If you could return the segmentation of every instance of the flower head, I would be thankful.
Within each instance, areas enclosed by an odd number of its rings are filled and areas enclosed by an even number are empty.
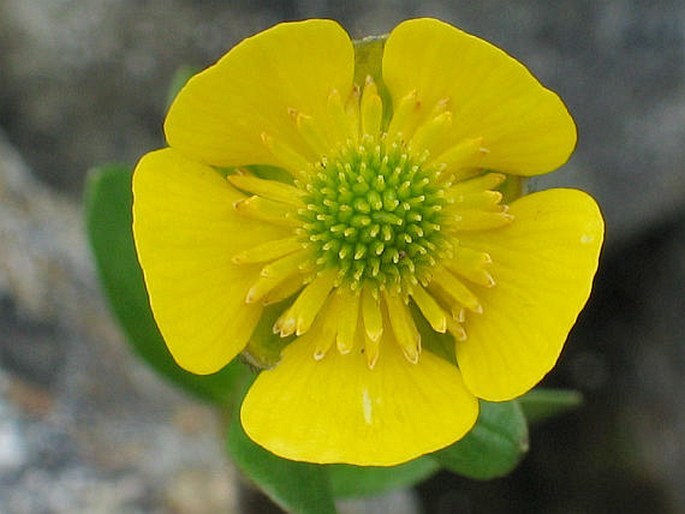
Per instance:
[[[557,95],[543,87],[522,64],[488,43],[434,19],[402,22],[378,47],[383,65],[362,75],[355,63],[355,46],[338,23],[320,20],[281,24],[240,43],[213,66],[191,79],[172,105],[164,127],[170,147],[144,156],[134,174],[134,235],[155,318],[172,354],[181,366],[196,373],[214,373],[251,345],[259,319],[274,315],[273,336],[284,344],[280,359],[259,374],[242,404],[241,421],[251,439],[285,458],[323,463],[342,462],[365,465],[393,465],[447,446],[466,434],[478,417],[478,398],[499,401],[515,398],[533,387],[555,364],[568,333],[589,294],[603,235],[603,223],[595,202],[583,192],[558,188],[513,199],[502,194],[503,182],[554,170],[567,160],[576,143],[575,124]]]

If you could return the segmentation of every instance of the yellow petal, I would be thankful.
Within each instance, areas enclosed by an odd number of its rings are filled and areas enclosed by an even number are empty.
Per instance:
[[[337,314],[338,318],[338,326],[336,338],[337,347],[339,352],[345,354],[351,352],[356,344],[358,344],[357,335],[359,331],[358,329],[360,297],[360,293],[351,291],[345,287],[337,289],[338,302],[339,310]]]
[[[241,42],[213,66],[192,78],[179,94],[169,110],[165,125],[165,132],[170,145],[203,162],[219,166],[258,164],[286,165],[264,143],[262,133],[308,160],[318,157],[302,135],[291,113],[298,112],[310,117],[320,130],[322,137],[335,141],[342,129],[334,125],[327,115],[329,96],[334,89],[345,93],[351,90],[354,68],[354,54],[352,44],[346,32],[337,23],[327,20],[308,21],[280,24]]]
[[[342,463],[384,466],[396,465],[444,447],[461,438],[475,423],[478,412],[478,401],[466,390],[457,367],[425,351],[417,364],[410,364],[386,330],[380,342],[380,354],[373,370],[361,350],[364,346],[363,339],[357,343],[353,352],[345,355],[333,350],[318,362],[313,357],[315,342],[308,332],[284,350],[280,363],[274,368],[261,373],[249,391],[242,406],[241,419],[246,432],[253,440],[275,454],[288,459],[320,463]]]
[[[565,106],[556,94],[542,86],[523,65],[493,45],[433,18],[405,21],[392,31],[386,43],[383,60],[383,79],[389,89],[394,105],[415,89],[422,105],[432,106],[448,98],[447,109],[453,113],[453,119],[445,141],[454,146],[464,139],[483,137],[483,146],[489,151],[477,165],[485,168],[525,175],[530,175],[547,172],[557,168],[567,160],[577,142],[575,125]]]
[[[483,307],[483,315],[468,316],[465,324],[467,339],[456,344],[457,359],[466,384],[476,396],[489,400],[509,400],[529,390],[554,366],[569,332],[589,296],[603,239],[603,220],[594,199],[577,190],[556,189],[525,196],[510,205],[515,218],[513,223],[501,229],[479,233],[464,233],[460,240],[464,246],[489,254],[493,258],[489,268],[496,281],[496,287],[478,289],[478,297]]]
[[[174,149],[166,149],[145,155],[136,167],[133,180],[134,203],[133,208],[135,241],[155,320],[174,358],[184,369],[201,374],[212,373],[224,366],[244,347],[261,313],[262,305],[246,305],[244,300],[248,289],[259,273],[259,266],[237,266],[232,259],[235,254],[269,240],[281,239],[289,234],[282,229],[240,217],[235,212],[233,202],[244,197],[213,169],[188,160]]]

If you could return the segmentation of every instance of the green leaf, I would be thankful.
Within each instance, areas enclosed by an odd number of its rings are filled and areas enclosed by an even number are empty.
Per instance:
[[[517,402],[494,403],[481,400],[479,419],[474,429],[461,440],[451,446],[432,455],[442,466],[456,473],[472,478],[485,480],[504,476],[513,470],[528,449],[528,431],[526,421],[521,408]]]
[[[236,414],[230,425],[227,442],[227,449],[235,464],[262,490],[276,503],[289,512],[296,514],[335,514],[336,510],[326,467],[319,465],[287,460],[276,456],[254,443],[244,432]]]
[[[529,178],[513,175],[506,175],[506,179],[497,189],[503,194],[503,203],[508,204],[523,196],[527,192],[529,184]]]
[[[422,347],[428,350],[456,366],[457,366],[454,338],[450,333],[440,333],[432,329],[426,318],[422,315],[419,309],[413,301],[409,305],[412,316],[416,326],[421,336],[421,341]]]
[[[385,44],[387,40],[387,35],[381,36],[371,36],[358,40],[354,40],[355,58],[355,73],[354,80],[356,84],[363,86],[367,76],[371,76],[377,83],[382,81],[382,57]]]
[[[582,394],[576,391],[570,390],[560,390],[539,388],[531,391],[518,400],[529,423],[538,423],[578,408],[582,405],[583,401]]]
[[[388,467],[365,467],[342,464],[336,464],[327,466],[330,476],[334,497],[348,497],[372,495],[376,495],[392,489],[411,486],[429,477],[439,469],[439,464],[433,459],[429,457],[423,457],[398,466]]]
[[[246,168],[258,177],[268,180],[273,180],[289,184],[293,184],[294,180],[291,173],[280,167],[265,165],[249,165],[244,167]]]
[[[354,82],[363,89],[367,76],[371,76],[376,83],[384,106],[383,123],[388,123],[392,115],[392,101],[388,90],[384,83],[382,75],[382,59],[384,48],[388,35],[371,36],[358,40],[354,40],[355,60]]]
[[[132,232],[132,192],[131,185],[132,173],[129,167],[120,165],[108,165],[91,170],[87,180],[85,196],[85,211],[87,231],[101,282],[112,309],[127,336],[132,347],[152,368],[181,388],[203,399],[227,408],[231,407],[249,371],[240,362],[233,362],[216,374],[204,376],[191,374],[178,366],[169,352],[152,316],[142,275],[135,250]]]
[[[246,347],[242,353],[245,360],[255,368],[262,369],[267,369],[276,365],[280,360],[281,353],[282,349],[294,340],[295,336],[282,337],[278,334],[274,334],[273,327],[278,318],[289,306],[293,301],[290,299],[266,307],[257,325],[254,330]]]

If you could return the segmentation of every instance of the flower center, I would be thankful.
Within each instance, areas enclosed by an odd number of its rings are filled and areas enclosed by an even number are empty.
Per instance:
[[[246,295],[245,302],[269,305],[292,299],[272,328],[281,337],[310,335],[315,359],[322,359],[334,345],[342,355],[357,349],[365,354],[370,369],[375,366],[384,334],[397,343],[409,362],[418,363],[422,347],[420,331],[414,320],[418,312],[436,333],[449,333],[460,342],[468,337],[464,325],[468,313],[483,313],[478,291],[495,286],[495,279],[489,271],[490,255],[461,241],[461,233],[502,228],[513,220],[498,188],[506,176],[483,171],[479,161],[488,151],[482,137],[456,138],[449,132],[453,117],[446,98],[431,107],[420,101],[415,90],[400,98],[386,127],[383,121],[383,102],[372,79],[368,77],[363,88],[354,88],[347,101],[334,89],[328,98],[329,118],[320,121],[294,108],[287,110],[301,138],[301,149],[293,149],[289,142],[263,132],[262,141],[294,181],[263,178],[247,169],[239,169],[227,177],[231,184],[249,195],[235,202],[234,208],[240,214],[282,229],[282,237],[244,250],[231,257],[234,263],[262,267]],[[247,348],[251,356],[260,353]]]
[[[362,142],[343,146],[332,159],[323,159],[317,166],[318,171],[305,186],[304,208],[298,212],[303,222],[302,236],[315,252],[317,265],[323,269],[338,268],[339,283],[355,290],[368,281],[379,288],[397,292],[407,292],[410,285],[422,280],[446,244],[440,229],[445,202],[444,192],[435,180],[435,171],[430,167],[423,166],[423,160],[410,154],[405,146],[365,137]]]

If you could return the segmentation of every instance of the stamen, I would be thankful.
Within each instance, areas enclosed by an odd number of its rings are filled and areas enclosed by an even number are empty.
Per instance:
[[[336,338],[338,320],[336,316],[339,309],[339,295],[333,294],[328,297],[328,299],[322,308],[321,314],[317,317],[309,334],[315,343],[315,347],[313,356],[316,361],[323,359],[335,342]]]
[[[345,110],[350,122],[351,127],[353,127],[353,135],[351,139],[352,143],[361,140],[360,107],[361,89],[355,85],[352,90],[348,98],[345,106]]]
[[[379,357],[380,353],[380,340],[373,340],[367,336],[364,342],[364,349],[367,360],[367,365],[370,369],[374,369]]]
[[[302,244],[295,236],[283,239],[270,241],[256,246],[250,249],[241,252],[233,256],[232,261],[237,264],[242,264],[268,262],[294,252],[303,248]]]
[[[449,97],[443,97],[437,101],[430,113],[429,118],[430,119],[434,118],[438,116],[447,111],[449,105],[450,99]]]
[[[513,221],[514,216],[506,212],[503,208],[501,212],[489,212],[478,210],[459,210],[457,214],[445,215],[444,224],[445,229],[455,232],[464,231],[473,231],[486,230],[498,228],[508,225]]]
[[[336,292],[339,298],[338,306],[339,308],[336,342],[338,350],[341,354],[346,354],[353,350],[354,346],[359,314],[360,295],[345,288],[338,288]]]
[[[488,190],[494,190],[506,180],[506,176],[504,174],[496,173],[487,173],[476,177],[453,184],[449,190],[451,195],[476,193]]]
[[[292,334],[293,330],[298,336],[308,331],[333,287],[336,276],[336,271],[331,268],[317,277],[310,283],[303,290],[290,308],[279,318],[274,326],[274,331],[279,331],[282,337]]]
[[[382,101],[378,93],[377,87],[371,76],[367,76],[365,85],[361,100],[360,113],[361,111],[361,131],[362,135],[368,135],[374,137],[378,137],[380,133],[382,119],[383,109]]]
[[[233,205],[238,214],[277,225],[289,227],[297,227],[301,225],[296,216],[298,214],[292,208],[282,203],[276,202],[257,196],[254,196],[236,201]]]
[[[447,329],[447,316],[435,299],[420,286],[417,286],[412,289],[411,295],[419,309],[434,330],[443,334]]]
[[[362,318],[367,338],[374,342],[378,342],[383,334],[383,324],[378,292],[374,292],[371,286],[367,284],[362,288],[361,297]]]
[[[421,351],[421,338],[412,318],[407,305],[397,296],[383,291],[383,298],[387,307],[389,320],[396,340],[408,361],[414,364],[418,362]]]
[[[306,178],[307,174],[306,170],[309,169],[312,161],[279,140],[271,136],[264,131],[261,135],[262,141],[276,159],[281,163],[283,167],[295,177],[301,179]]]
[[[272,290],[286,281],[289,277],[259,277],[257,281],[253,284],[246,295],[245,302],[249,304],[257,302],[261,300]]]
[[[306,283],[306,274],[296,274],[287,278],[261,296],[261,302],[264,306],[278,303],[292,296],[300,290]]]
[[[337,89],[333,89],[330,93],[328,99],[328,107],[327,111],[331,118],[331,127],[336,130],[336,142],[342,142],[349,140],[356,140],[358,133],[357,125],[353,124],[353,121],[346,111],[340,93]]]
[[[462,169],[477,166],[483,157],[488,152],[483,147],[483,137],[465,139],[451,147],[436,158],[430,160],[438,165],[438,163],[454,173]]]
[[[478,314],[482,313],[483,309],[478,299],[458,278],[441,266],[436,266],[434,270],[433,280],[428,287],[431,291],[436,287],[440,289],[444,294],[451,298],[450,304],[457,303],[471,311]]]
[[[406,141],[411,138],[421,113],[421,103],[418,99],[417,91],[415,89],[400,99],[395,108],[387,130],[388,138],[389,141],[398,141],[402,140]]]
[[[488,211],[494,211],[501,209],[500,204],[503,197],[502,193],[498,191],[493,191],[487,190],[471,193],[453,192],[451,188],[446,191],[445,196],[448,203],[459,209],[478,209]]]
[[[300,251],[284,257],[275,261],[261,270],[260,276],[248,291],[246,298],[246,303],[255,303],[263,299],[267,294],[293,277],[301,276],[306,267],[311,265],[307,258],[308,252],[304,251]]]
[[[486,287],[493,287],[495,283],[494,277],[488,272],[486,268],[492,261],[490,254],[461,246],[455,246],[453,249],[453,256],[449,259],[445,259],[442,263],[448,270],[469,280],[479,285]]]
[[[236,187],[242,190],[265,198],[271,200],[287,204],[296,207],[304,207],[301,199],[304,193],[301,189],[285,183],[273,180],[267,180],[256,177],[243,170],[239,170],[234,174],[228,175],[227,180]]]
[[[315,120],[310,116],[303,113],[293,108],[289,108],[288,112],[293,120],[300,134],[315,154],[320,155],[324,155],[331,146],[330,142],[324,140],[320,124],[317,124]]]
[[[270,278],[278,278],[288,276],[302,271],[308,263],[309,251],[303,250],[289,255],[277,260],[261,269],[260,275],[261,277]]]
[[[446,111],[420,125],[417,129],[411,141],[412,149],[418,152],[427,151],[434,153],[441,145],[445,136],[452,126],[453,115],[450,111]]]
[[[462,324],[455,320],[448,317],[447,322],[447,328],[448,332],[454,336],[457,341],[466,341],[468,337],[467,338],[467,333]]]

